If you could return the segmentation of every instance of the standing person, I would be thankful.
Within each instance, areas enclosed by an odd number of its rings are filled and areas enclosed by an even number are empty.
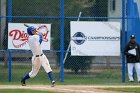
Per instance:
[[[22,86],[26,86],[26,85],[25,81],[30,78],[32,78],[36,76],[41,66],[42,65],[48,75],[49,79],[51,80],[52,86],[53,88],[55,84],[55,82],[54,78],[52,74],[52,70],[50,66],[49,62],[47,58],[44,54],[41,48],[41,45],[42,41],[48,41],[45,39],[43,39],[43,34],[37,31],[35,27],[31,26],[30,25],[27,29],[27,33],[29,34],[29,40],[28,38],[29,45],[33,55],[32,58],[32,68],[31,72],[30,72],[22,78],[21,83]]]
[[[140,84],[140,48],[138,43],[136,43],[135,38],[135,37],[136,36],[132,35],[130,36],[130,40],[128,44],[126,45],[125,50],[126,59],[128,68],[128,74],[129,80],[130,82],[134,82],[133,73],[133,68],[135,68],[137,76],[137,80]]]

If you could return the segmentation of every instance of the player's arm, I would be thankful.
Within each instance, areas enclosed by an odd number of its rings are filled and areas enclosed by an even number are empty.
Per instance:
[[[138,47],[138,52],[140,56],[140,45],[138,43],[137,45]]]
[[[40,42],[45,41],[43,42],[48,42],[48,39],[44,39],[43,36],[43,34],[38,34],[40,39]]]
[[[129,44],[127,44],[125,48],[125,55],[130,56],[135,56],[127,51],[132,50],[129,48]]]
[[[43,36],[43,33],[36,30],[36,34],[42,34]]]
[[[129,44],[128,43],[125,47],[124,51],[125,55],[129,56],[131,54],[129,53],[128,52],[129,48]]]
[[[44,39],[43,37],[43,41],[46,42],[48,42],[48,39]]]
[[[37,31],[36,33],[39,35],[43,35],[41,36],[42,40],[42,41],[47,42],[48,42],[48,39],[44,39],[43,36],[44,34],[41,32]]]

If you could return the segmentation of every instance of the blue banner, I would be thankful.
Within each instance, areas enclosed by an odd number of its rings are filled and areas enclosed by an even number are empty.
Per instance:
[[[140,24],[139,13],[140,11],[138,9],[138,5],[139,5],[137,1],[138,0],[128,0],[127,6],[127,10],[128,22],[128,27],[127,38],[127,42],[131,39],[129,38],[131,34],[134,34],[136,36],[136,40],[140,45],[140,37],[139,39],[140,33]]]

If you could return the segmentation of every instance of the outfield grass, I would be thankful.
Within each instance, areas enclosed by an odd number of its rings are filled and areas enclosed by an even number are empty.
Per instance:
[[[126,81],[126,83],[122,83],[121,78],[121,69],[105,69],[103,70],[93,71],[86,73],[78,73],[76,74],[72,72],[65,72],[64,75],[64,83],[60,82],[59,77],[59,71],[53,73],[53,74],[55,78],[57,86],[58,85],[140,85],[140,84],[136,82],[132,83]],[[31,70],[31,66],[26,66],[20,65],[22,66],[13,66],[12,69],[12,82],[8,82],[8,68],[6,68],[2,66],[0,66],[1,70],[0,71],[0,84],[10,85],[15,84],[19,85],[20,83],[21,78],[25,75]],[[27,80],[27,84],[31,85],[35,85],[39,84],[43,85],[47,85],[51,84],[49,79],[47,75],[44,70],[44,69],[41,68],[38,74],[35,78]],[[1,91],[0,89],[0,93],[22,93],[26,91],[26,93],[57,93],[59,92],[42,91],[30,90],[24,89],[26,90],[18,89],[13,89],[15,90],[10,89],[6,90],[2,89]],[[140,93],[140,89],[138,88],[104,88],[105,90],[120,91],[129,92]],[[127,77],[126,75],[126,80],[128,80]]]
[[[95,85],[99,84],[103,85],[104,84],[128,84],[128,85],[132,83],[125,82],[127,83],[122,83],[121,76],[122,78],[121,73],[121,69],[102,69],[104,70],[93,71],[86,73],[78,73],[76,74],[72,72],[65,72],[64,75],[64,83],[60,82],[60,75],[59,71],[53,73],[54,76],[57,84],[65,84],[63,85],[67,84],[70,85],[70,84],[74,85],[78,84],[76,85],[92,85],[96,84]],[[1,70],[0,71],[0,84],[20,84],[20,82],[21,78],[27,74],[31,70],[31,66],[29,65],[25,66],[21,65],[17,66],[12,66],[12,82],[9,83],[8,80],[8,68],[6,68],[2,66],[0,66]],[[43,68],[41,68],[38,74],[35,78],[27,80],[27,84],[42,84],[46,85],[50,84],[50,81],[48,77]],[[133,86],[135,83],[136,85],[138,84],[136,81],[134,84],[133,82]],[[127,79],[127,76],[126,77]]]
[[[53,91],[39,91],[39,90],[30,90],[30,89],[0,89],[0,93],[62,93],[62,92],[53,92]],[[63,92],[63,93],[65,93]]]
[[[130,92],[133,93],[131,92],[136,93],[140,93],[140,88],[104,88],[104,90],[119,91],[122,92]]]

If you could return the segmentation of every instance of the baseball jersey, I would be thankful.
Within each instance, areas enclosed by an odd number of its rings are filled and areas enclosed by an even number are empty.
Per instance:
[[[42,39],[43,38],[42,34],[38,34],[40,35],[30,35],[28,40],[30,48],[34,56],[37,55],[41,55],[43,52],[41,47]]]

